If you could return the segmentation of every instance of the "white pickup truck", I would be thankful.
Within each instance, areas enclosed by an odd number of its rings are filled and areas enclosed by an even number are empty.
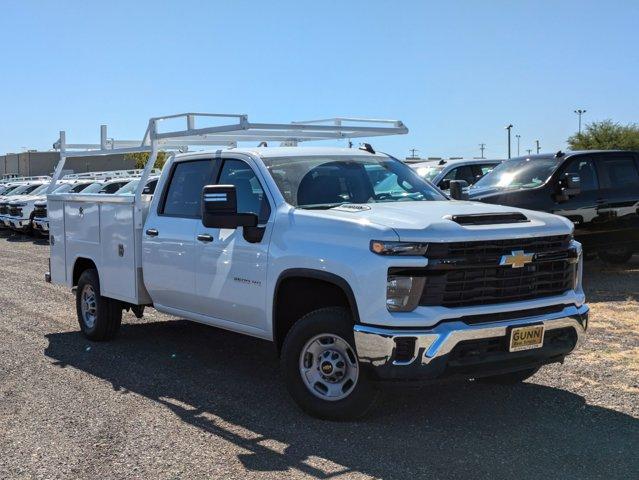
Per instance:
[[[82,332],[91,340],[106,340],[116,335],[124,309],[132,309],[139,317],[146,305],[171,315],[273,341],[280,352],[284,380],[295,402],[308,413],[321,418],[340,419],[362,416],[376,399],[375,382],[390,380],[433,380],[452,377],[510,383],[525,380],[545,364],[562,361],[577,345],[587,329],[588,311],[581,284],[581,246],[572,239],[572,224],[561,216],[447,198],[401,162],[366,145],[363,149],[298,147],[300,141],[407,133],[401,121],[372,124],[344,119],[286,124],[254,124],[241,114],[233,124],[196,128],[195,119],[217,119],[216,115],[186,114],[152,119],[142,143],[108,141],[103,126],[102,141],[93,151],[78,151],[66,143],[64,131],[57,145],[61,152],[60,172],[68,155],[100,155],[120,151],[151,151],[150,158],[135,196],[48,195],[51,236],[50,280],[76,289],[77,313]],[[181,148],[185,145],[226,145],[216,150],[172,155],[165,165],[152,198],[141,193],[159,148]],[[160,133],[157,127],[163,119],[186,119],[186,129]],[[236,148],[235,141],[282,141],[286,146]]]

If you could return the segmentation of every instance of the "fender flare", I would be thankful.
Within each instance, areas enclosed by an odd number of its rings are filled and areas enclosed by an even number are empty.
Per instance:
[[[276,282],[273,296],[272,317],[274,320],[276,316],[277,298],[280,285],[282,281],[292,277],[300,277],[320,280],[335,285],[343,291],[347,298],[351,310],[353,314],[353,319],[356,324],[360,324],[359,312],[355,296],[349,283],[341,276],[328,272],[320,270],[305,268],[291,268],[281,272]]]

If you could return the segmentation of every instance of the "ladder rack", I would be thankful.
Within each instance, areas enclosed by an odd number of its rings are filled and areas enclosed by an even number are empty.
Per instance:
[[[154,165],[159,150],[184,151],[190,146],[213,146],[236,147],[239,142],[255,142],[278,141],[284,146],[296,146],[299,142],[408,134],[408,128],[399,120],[375,119],[342,117],[286,123],[251,123],[246,114],[197,113],[182,113],[178,114],[151,118],[141,141],[117,140],[108,137],[106,124],[100,127],[100,144],[67,144],[65,131],[60,131],[60,137],[53,145],[60,153],[60,159],[47,193],[51,193],[62,173],[66,158],[77,157],[97,156],[121,153],[151,152],[135,195],[136,213],[136,228],[142,228],[141,201],[142,191]],[[183,129],[161,131],[159,127],[164,121],[173,121],[182,122]],[[232,122],[219,125],[209,125],[213,121]]]

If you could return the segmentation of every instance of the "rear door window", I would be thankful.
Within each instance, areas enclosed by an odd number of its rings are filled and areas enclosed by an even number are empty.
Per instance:
[[[179,162],[174,165],[171,177],[161,210],[161,214],[171,216],[194,218],[199,218],[201,215],[201,205],[202,191],[205,185],[212,183],[213,171],[214,162],[209,159],[203,159]]]
[[[630,154],[615,154],[603,158],[599,160],[602,188],[615,189],[639,188],[639,171],[632,155]]]

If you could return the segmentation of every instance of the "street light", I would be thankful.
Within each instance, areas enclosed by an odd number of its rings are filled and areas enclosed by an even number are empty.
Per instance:
[[[581,134],[582,115],[585,113],[586,113],[587,110],[583,109],[578,109],[573,112],[576,113],[578,115],[579,121],[578,133]]]
[[[517,155],[520,156],[520,139],[521,135],[519,134],[516,135],[517,141]]]
[[[536,152],[538,155],[540,151],[540,147],[539,140],[535,140],[536,144]]]
[[[509,132],[507,133],[508,141],[508,159],[512,158],[511,157],[511,129],[514,127],[512,126],[514,125],[510,124],[504,128]]]

